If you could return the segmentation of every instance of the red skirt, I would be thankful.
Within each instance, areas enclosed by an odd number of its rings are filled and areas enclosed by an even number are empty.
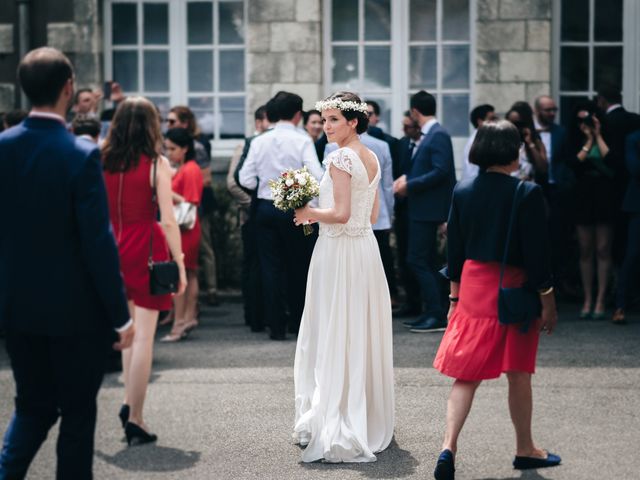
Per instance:
[[[500,264],[467,260],[464,264],[460,283],[459,302],[450,320],[440,345],[433,364],[435,368],[445,375],[461,380],[474,381],[497,378],[504,372],[516,371],[534,374],[539,336],[538,322],[532,325],[526,333],[522,333],[519,325],[501,325],[498,319],[498,290],[500,270]],[[520,287],[527,277],[522,269],[507,266],[502,286],[509,287]]]

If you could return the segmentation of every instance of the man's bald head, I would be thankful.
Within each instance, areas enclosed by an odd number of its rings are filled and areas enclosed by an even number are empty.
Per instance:
[[[69,80],[73,78],[73,67],[69,59],[59,50],[49,47],[43,47],[31,51],[25,55],[18,67],[17,73],[19,82],[25,94],[35,107],[52,106],[56,105],[63,89]]]
[[[555,121],[555,117],[558,110],[557,106],[553,98],[547,95],[541,95],[535,99],[534,106],[535,114],[539,123],[544,127],[550,127]]]

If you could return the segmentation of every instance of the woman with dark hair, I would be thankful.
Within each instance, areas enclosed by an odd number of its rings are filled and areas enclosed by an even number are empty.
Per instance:
[[[198,264],[198,256],[201,233],[200,221],[196,215],[195,223],[192,228],[181,228],[181,240],[185,257],[184,261],[187,274],[187,289],[184,296],[174,298],[174,322],[170,333],[160,340],[164,342],[175,342],[180,340],[198,325],[197,312],[197,304],[199,287],[197,274]],[[174,203],[187,202],[198,207],[202,201],[203,183],[203,177],[200,169],[194,160],[195,154],[193,139],[188,130],[181,128],[167,130],[165,141],[166,152],[172,164],[177,166],[177,171],[172,180],[172,186]]]
[[[303,113],[303,125],[305,130],[309,135],[312,139],[314,143],[319,139],[323,132],[323,129],[321,113],[317,110],[310,110]]]
[[[601,122],[598,116],[597,108],[593,102],[587,102],[576,107],[573,114],[569,131],[569,141],[570,155],[568,163],[573,169],[576,177],[574,193],[574,216],[580,253],[580,269],[584,298],[580,318],[604,319],[605,315],[605,300],[612,260],[613,225],[616,212],[614,189],[614,171],[608,160],[609,147],[601,134]],[[598,285],[596,299],[594,304],[592,292],[594,272],[594,256],[596,260]]]
[[[179,229],[174,216],[171,187],[171,168],[167,159],[160,155],[162,140],[159,117],[153,103],[142,97],[128,97],[119,104],[102,151],[104,174],[108,197],[111,220],[118,246],[123,274],[131,315],[135,323],[135,334],[132,346],[122,352],[123,360],[123,379],[125,387],[125,398],[119,414],[129,445],[153,442],[158,438],[149,432],[142,415],[152,362],[153,346],[159,311],[171,309],[171,295],[154,296],[150,292],[148,261],[151,248],[153,260],[157,262],[169,260],[169,253],[178,264],[180,275],[180,285],[177,299],[186,289],[186,275]],[[160,225],[157,221],[158,207],[160,212]],[[157,197],[157,204],[152,200]]]
[[[534,120],[532,107],[526,102],[519,101],[514,103],[506,114],[505,118],[515,125],[520,135],[522,146],[519,153],[520,161],[516,176],[522,179],[527,180],[541,179],[547,171],[548,165],[546,150],[543,142],[536,130]]]
[[[448,223],[448,273],[451,289],[447,328],[434,361],[434,367],[442,373],[455,379],[448,401],[445,436],[441,453],[434,473],[437,480],[453,479],[458,437],[471,407],[476,390],[483,380],[497,378],[505,372],[509,383],[509,408],[516,435],[516,456],[513,464],[516,469],[542,468],[559,465],[560,458],[536,447],[531,434],[532,401],[531,376],[534,372],[540,330],[552,333],[557,321],[557,316],[551,276],[545,205],[541,187],[529,182],[522,182],[510,175],[518,169],[520,138],[517,128],[507,121],[485,123],[478,131],[470,152],[470,161],[480,167],[481,172],[477,178],[462,181],[455,187]],[[527,326],[517,324],[503,325],[498,319],[498,295],[501,278],[501,266],[507,242],[512,205],[516,209],[504,270],[503,286],[510,288],[522,287],[538,293],[542,307],[541,318]],[[514,196],[520,190],[519,201],[514,203]]]
[[[390,295],[377,243],[371,225],[376,222],[379,208],[378,184],[381,176],[379,162],[375,155],[360,142],[359,135],[368,129],[367,106],[354,93],[340,92],[315,105],[324,119],[324,130],[330,142],[337,142],[339,149],[329,154],[325,162],[326,170],[320,185],[319,209],[308,205],[295,211],[295,223],[320,222],[320,231],[309,269],[304,310],[297,344],[294,369],[295,393],[295,418],[294,439],[306,448],[302,458],[304,462],[312,462],[323,458],[329,462],[371,462],[376,460],[375,453],[386,449],[393,437],[394,419],[394,394]]]

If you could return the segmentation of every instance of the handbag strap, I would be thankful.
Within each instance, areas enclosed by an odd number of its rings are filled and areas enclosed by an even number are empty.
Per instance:
[[[524,184],[524,181],[520,180],[515,190],[512,204],[511,208],[510,217],[505,244],[504,251],[500,272],[499,289],[501,289],[509,250],[509,245],[510,245],[513,227],[517,211],[519,197],[519,193],[521,189]]]
[[[153,252],[153,237],[154,225],[157,209],[157,201],[156,178],[156,174],[157,158],[154,158],[152,162],[152,197],[151,201],[153,206],[154,218],[150,225],[151,225],[149,248],[148,265],[151,269],[153,262],[152,254]]]

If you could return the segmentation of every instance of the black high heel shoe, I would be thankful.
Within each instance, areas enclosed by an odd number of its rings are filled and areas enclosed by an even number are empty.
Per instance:
[[[439,456],[436,467],[434,473],[434,478],[437,480],[454,480],[455,478],[454,456],[451,450],[446,449],[441,452]]]
[[[141,445],[157,441],[157,435],[149,433],[139,426],[131,422],[127,422],[125,428],[125,433],[128,445],[131,446]]]
[[[129,405],[125,404],[123,404],[120,410],[118,415],[120,419],[122,426],[123,430],[124,429],[128,421],[130,413],[130,409]]]

